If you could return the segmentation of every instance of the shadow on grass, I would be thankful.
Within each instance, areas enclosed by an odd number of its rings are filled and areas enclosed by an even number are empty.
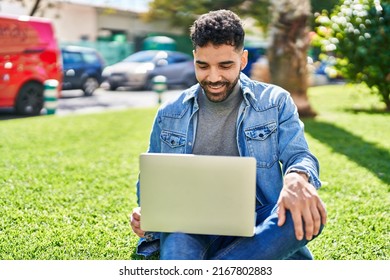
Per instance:
[[[333,124],[325,122],[313,120],[314,119],[304,119],[305,127],[305,131],[311,136],[326,145],[332,148],[334,152],[344,155],[361,166],[369,170],[374,174],[382,181],[387,184],[390,184],[390,176],[389,172],[390,168],[390,155],[389,151],[377,146],[373,143],[368,142],[357,136]]]
[[[344,110],[345,112],[350,113],[357,114],[362,113],[374,115],[382,115],[386,114],[390,115],[390,111],[388,111],[384,109],[374,108],[370,109],[356,108],[349,108]]]
[[[157,252],[152,255],[148,257],[145,257],[137,254],[136,252],[136,248],[134,248],[132,253],[131,256],[131,260],[159,260],[159,253]]]

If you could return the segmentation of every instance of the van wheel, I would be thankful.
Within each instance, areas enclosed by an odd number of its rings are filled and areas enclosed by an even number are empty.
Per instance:
[[[44,101],[44,88],[42,84],[35,82],[30,82],[22,86],[19,92],[16,100],[15,109],[17,114],[28,115],[39,115],[43,107]]]
[[[96,78],[92,77],[88,77],[84,82],[83,86],[82,87],[84,94],[84,96],[92,96],[94,92],[99,86],[99,84]]]

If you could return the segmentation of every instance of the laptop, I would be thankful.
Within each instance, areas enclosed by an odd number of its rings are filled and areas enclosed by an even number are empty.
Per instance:
[[[248,157],[214,156],[183,154],[143,153],[140,157],[140,187],[141,227],[144,231],[161,232],[180,232],[196,234],[239,236],[249,237],[254,235],[255,222],[256,176],[256,158]]]

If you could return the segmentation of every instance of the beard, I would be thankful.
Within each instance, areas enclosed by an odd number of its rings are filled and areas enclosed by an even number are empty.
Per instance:
[[[207,98],[212,102],[222,102],[228,98],[231,94],[239,79],[239,74],[238,74],[235,80],[231,82],[227,80],[225,80],[213,83],[206,80],[201,81],[200,84],[203,89],[205,93]]]

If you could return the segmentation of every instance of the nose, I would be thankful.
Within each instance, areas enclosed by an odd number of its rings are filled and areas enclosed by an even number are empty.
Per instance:
[[[208,75],[208,78],[209,82],[216,83],[214,82],[218,82],[222,80],[222,78],[220,74],[220,73],[217,68],[213,67],[212,68],[211,66],[210,71]]]

